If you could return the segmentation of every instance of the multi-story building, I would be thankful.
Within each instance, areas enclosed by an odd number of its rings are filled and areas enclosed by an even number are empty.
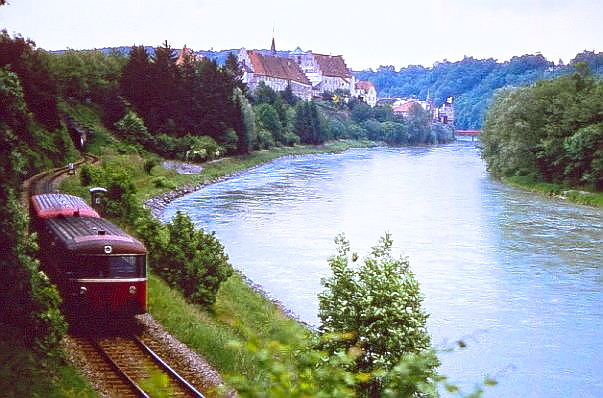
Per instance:
[[[376,89],[372,82],[368,81],[358,81],[355,85],[355,96],[362,101],[363,101],[372,107],[376,106],[377,100],[377,96]]]
[[[288,57],[296,62],[312,83],[314,96],[319,96],[325,92],[334,92],[337,90],[343,90],[348,91],[350,95],[354,95],[355,89],[355,79],[341,55],[334,56],[330,55],[316,54],[311,51],[304,52],[299,46],[295,50],[290,53]]]
[[[283,91],[289,84],[294,94],[304,99],[309,99],[313,96],[319,96],[326,92],[334,92],[338,90],[348,91],[351,96],[355,96],[355,79],[341,55],[334,56],[330,55],[316,54],[310,51],[304,51],[298,47],[286,56],[277,56],[273,37],[270,52],[264,51],[256,51],[241,49],[238,55],[238,59],[244,72],[243,81],[254,91],[261,80],[276,91]]]
[[[255,90],[261,81],[276,91],[284,91],[289,85],[294,94],[303,99],[309,100],[312,96],[312,83],[304,73],[296,62],[288,58],[274,56],[263,54],[257,51],[241,49],[238,55],[238,60],[243,70],[243,82],[247,84],[252,91]]]

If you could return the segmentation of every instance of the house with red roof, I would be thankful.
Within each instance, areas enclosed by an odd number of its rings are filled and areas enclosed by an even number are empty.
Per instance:
[[[294,94],[303,99],[310,99],[314,96],[319,96],[325,92],[334,92],[338,90],[348,90],[351,96],[355,96],[355,79],[341,55],[332,56],[307,52],[298,47],[286,56],[277,56],[273,37],[270,52],[241,49],[238,55],[238,59],[244,73],[243,82],[247,84],[253,92],[261,81],[276,91],[284,91],[289,84]]]
[[[355,96],[362,101],[363,101],[372,107],[376,106],[377,100],[377,94],[376,89],[373,83],[369,81],[358,81],[355,85]]]
[[[289,85],[294,94],[303,99],[309,100],[312,96],[312,84],[304,72],[300,68],[298,63],[288,58],[263,54],[257,51],[241,49],[238,55],[238,60],[243,70],[243,82],[247,84],[251,91],[255,90],[261,81],[276,91],[284,91]]]
[[[397,114],[401,114],[402,116],[407,117],[409,114],[412,107],[416,105],[425,108],[421,102],[422,101],[414,100],[406,100],[408,101],[395,103],[392,107],[392,111]]]
[[[188,48],[185,44],[182,50],[180,50],[177,54],[176,65],[182,65],[185,61],[186,59],[199,61],[203,59],[203,55],[199,54],[195,54],[195,53],[192,49]]]

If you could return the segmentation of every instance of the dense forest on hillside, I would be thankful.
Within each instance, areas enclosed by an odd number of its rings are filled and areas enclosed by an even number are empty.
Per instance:
[[[579,62],[586,62],[594,75],[603,76],[603,53],[586,51],[579,54],[566,66],[561,62],[555,64],[539,54],[516,56],[505,62],[499,62],[493,59],[478,59],[467,57],[460,61],[452,62],[447,61],[437,62],[431,67],[412,65],[396,71],[394,66],[380,66],[377,71],[367,70],[353,73],[358,80],[368,80],[374,83],[380,98],[391,97],[415,97],[423,100],[428,96],[439,106],[450,96],[455,98],[456,129],[481,128],[487,108],[488,108],[497,89],[509,87],[517,87],[533,83],[539,80],[552,78],[574,72],[574,66]]]

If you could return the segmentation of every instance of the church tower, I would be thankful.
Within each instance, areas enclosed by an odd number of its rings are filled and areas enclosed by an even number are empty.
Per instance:
[[[274,35],[274,25],[273,27],[273,31],[271,47],[271,55],[275,56],[276,54],[275,40]]]

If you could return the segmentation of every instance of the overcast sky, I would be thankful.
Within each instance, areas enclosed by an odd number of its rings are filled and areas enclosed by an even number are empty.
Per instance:
[[[356,70],[392,64],[398,68],[412,64],[430,65],[441,60],[458,61],[466,55],[478,58],[493,58],[504,61],[516,55],[540,52],[551,61],[568,61],[583,50],[603,51],[603,5],[601,0],[433,0],[429,1],[343,0],[171,0],[8,0],[9,4],[0,8],[0,28],[33,39],[39,47],[49,50],[66,49],[86,49],[138,44],[157,46],[166,40],[177,49],[186,44],[195,50],[247,48],[252,49],[269,48],[274,27],[277,50],[292,50],[296,47],[324,54],[343,55],[349,67]]]

